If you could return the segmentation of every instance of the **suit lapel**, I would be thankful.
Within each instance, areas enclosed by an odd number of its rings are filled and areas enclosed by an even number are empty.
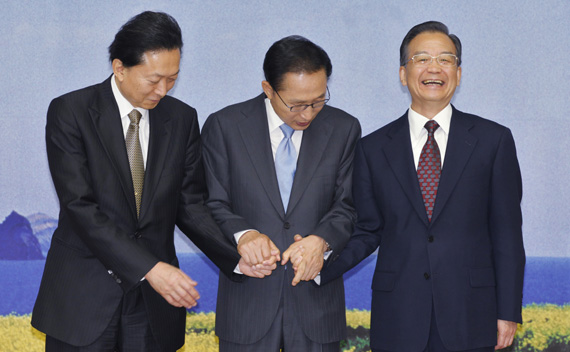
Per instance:
[[[136,219],[136,207],[134,193],[125,142],[120,115],[111,87],[110,77],[100,85],[99,94],[94,103],[89,109],[89,112],[102,145],[110,159],[115,172],[118,176],[120,182],[125,196],[129,203],[133,215]]]
[[[406,112],[403,116],[399,118],[388,132],[388,136],[391,140],[383,149],[386,158],[390,166],[407,197],[418,215],[427,226],[428,220],[419,185],[415,168],[410,137],[408,117]]]
[[[469,131],[473,125],[465,118],[464,114],[453,107],[450,129],[446,152],[436,199],[434,210],[432,217],[432,223],[435,221],[447,202],[465,167],[477,143],[478,139],[469,133]]]
[[[162,172],[164,168],[164,164],[167,157],[168,146],[172,138],[169,138],[171,131],[171,120],[170,115],[164,105],[159,103],[155,108],[149,111],[149,119],[150,133],[146,168],[141,207],[140,218],[142,219],[145,214],[152,199]]]
[[[327,117],[328,111],[326,106],[313,121],[307,129],[303,131],[301,147],[299,154],[295,176],[292,188],[289,202],[287,212],[291,212],[299,201],[309,184],[321,160],[326,154],[326,147],[332,134],[332,127],[327,121]]]
[[[251,106],[243,110],[243,120],[237,124],[244,144],[247,150],[249,157],[262,186],[277,212],[284,218],[284,210],[280,195],[271,147],[267,118],[264,101],[265,95],[263,94],[254,100]]]

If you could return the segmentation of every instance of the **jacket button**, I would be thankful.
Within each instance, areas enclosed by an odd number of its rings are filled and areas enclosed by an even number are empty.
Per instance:
[[[424,277],[427,281],[430,277],[429,273],[425,272],[427,273],[424,273]]]
[[[429,236],[428,238],[428,242],[432,243],[434,240],[434,236]]]
[[[118,278],[117,277],[116,282],[119,284],[123,283],[122,282],[122,280]]]
[[[285,222],[283,226],[285,229],[290,229],[291,226],[289,222]]]

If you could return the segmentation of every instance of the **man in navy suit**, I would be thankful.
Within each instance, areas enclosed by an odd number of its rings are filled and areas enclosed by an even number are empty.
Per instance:
[[[184,344],[186,309],[195,306],[199,296],[193,280],[179,269],[174,244],[175,224],[226,274],[231,275],[240,258],[235,248],[223,236],[203,202],[206,193],[198,123],[195,109],[176,99],[166,95],[178,79],[182,36],[177,22],[170,15],[146,11],[134,17],[120,29],[109,49],[113,75],[102,83],[66,94],[51,101],[47,116],[46,139],[49,166],[60,203],[59,223],[53,237],[32,318],[32,325],[46,334],[46,351],[175,351]],[[240,265],[242,273],[249,269]]]
[[[521,317],[523,279],[525,260],[521,229],[522,223],[520,204],[522,193],[521,177],[513,138],[509,129],[494,122],[458,110],[449,103],[461,78],[461,42],[440,22],[426,22],[413,27],[404,38],[400,50],[400,81],[409,90],[412,100],[410,108],[402,117],[365,137],[358,144],[354,160],[353,190],[357,219],[354,233],[341,255],[321,272],[322,285],[336,278],[379,248],[372,286],[371,327],[371,346],[373,351],[490,351],[510,345]]]

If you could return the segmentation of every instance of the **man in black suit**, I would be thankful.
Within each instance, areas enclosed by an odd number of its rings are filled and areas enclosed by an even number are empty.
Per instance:
[[[521,176],[512,135],[509,129],[489,120],[457,110],[450,101],[461,78],[461,42],[441,22],[426,22],[413,27],[404,38],[400,50],[400,81],[409,90],[412,100],[409,110],[397,120],[363,138],[358,145],[355,156],[353,190],[358,217],[354,233],[341,255],[321,272],[322,285],[335,279],[379,248],[372,286],[371,329],[371,346],[373,351],[490,351],[510,345],[521,317],[522,293],[525,258],[521,231],[522,221],[520,205],[522,194]]]
[[[49,166],[60,203],[59,223],[53,237],[32,318],[32,325],[46,334],[46,351],[174,351],[184,344],[186,309],[195,306],[199,296],[194,281],[178,268],[173,236],[175,224],[225,273],[230,275],[238,263],[239,255],[219,230],[204,203],[205,190],[198,122],[195,109],[167,95],[177,79],[182,45],[181,31],[176,21],[165,13],[145,12],[132,18],[120,29],[109,49],[114,74],[102,83],[66,94],[51,101],[47,117],[46,138]]]
[[[220,275],[216,316],[216,333],[220,339],[220,351],[296,351],[339,351],[339,341],[345,337],[346,327],[343,280],[339,278],[323,287],[304,281],[315,277],[323,265],[324,253],[332,250],[332,255],[341,250],[350,235],[355,215],[352,202],[351,181],[353,152],[361,130],[357,120],[343,111],[326,105],[329,99],[327,84],[332,68],[329,57],[323,49],[303,37],[293,36],[276,41],[267,52],[264,63],[265,80],[262,84],[263,93],[253,99],[227,107],[211,115],[203,126],[204,156],[209,194],[208,203],[224,234],[235,243],[244,260],[251,265],[261,265],[272,256],[278,258],[283,250],[283,264],[287,262],[291,253],[302,252],[303,260],[295,263],[299,269],[296,276],[290,263],[279,267],[264,279],[246,278],[240,283]],[[304,236],[297,242],[293,242],[296,234]]]

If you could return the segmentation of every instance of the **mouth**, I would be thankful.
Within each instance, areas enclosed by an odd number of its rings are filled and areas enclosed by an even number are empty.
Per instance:
[[[445,83],[441,80],[426,80],[422,81],[422,84],[428,86],[443,86],[444,84]]]

